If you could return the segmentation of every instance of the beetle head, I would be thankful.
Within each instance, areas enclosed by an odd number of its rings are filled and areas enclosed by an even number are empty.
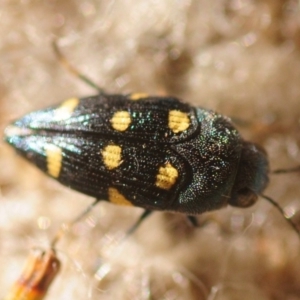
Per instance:
[[[268,178],[269,166],[268,162],[267,155],[264,149],[257,145],[252,143],[243,141],[241,154],[238,171],[237,173],[229,202],[230,205],[240,207],[247,207],[253,205],[257,200],[258,196],[266,187],[268,183]]]

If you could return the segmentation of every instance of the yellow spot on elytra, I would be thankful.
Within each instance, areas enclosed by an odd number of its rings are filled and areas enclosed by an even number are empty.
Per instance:
[[[47,170],[48,174],[55,178],[59,177],[62,165],[62,149],[55,145],[51,144],[50,144],[45,147],[46,158],[47,164]]]
[[[70,98],[62,103],[59,107],[55,109],[54,115],[54,119],[57,121],[65,120],[71,117],[75,109],[78,105],[79,103],[79,99],[77,98]]]
[[[187,129],[190,125],[190,119],[187,113],[182,112],[178,110],[171,110],[169,113],[168,125],[171,130],[175,133],[178,133],[183,131]]]
[[[113,128],[118,131],[125,131],[129,126],[131,122],[131,118],[129,112],[125,111],[116,111],[110,121],[112,125]]]
[[[129,98],[129,99],[134,101],[139,100],[145,98],[147,98],[149,95],[146,93],[134,93],[130,95]]]
[[[108,145],[103,149],[102,154],[103,159],[104,163],[109,170],[111,170],[119,166],[121,162],[121,154],[122,150],[120,146],[114,145]]]
[[[113,188],[109,188],[108,191],[108,197],[110,202],[119,205],[128,206],[132,206],[133,204],[122,195],[117,189]]]
[[[178,177],[178,173],[177,169],[173,167],[170,163],[167,163],[164,167],[160,167],[159,170],[159,171],[156,177],[156,186],[162,189],[169,190],[175,183]]]

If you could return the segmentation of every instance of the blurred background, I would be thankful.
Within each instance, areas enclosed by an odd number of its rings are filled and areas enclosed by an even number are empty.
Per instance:
[[[238,120],[238,127],[245,137],[262,145],[268,153],[272,169],[296,166],[300,164],[300,83],[300,20],[299,3],[295,0],[163,0],[64,0],[0,0],[0,129],[2,138],[5,126],[13,120],[33,110],[57,103],[74,96],[83,97],[97,92],[61,68],[50,44],[55,39],[70,62],[107,91],[113,93],[144,92],[157,95],[174,95],[193,105],[210,108]],[[74,226],[56,247],[63,267],[48,293],[48,299],[90,299],[185,300],[220,299],[293,300],[300,299],[300,240],[281,215],[266,200],[261,200],[249,209],[227,208],[200,216],[199,220],[205,223],[200,229],[191,228],[186,222],[184,216],[157,212],[150,216],[135,233],[124,242],[120,242],[126,231],[136,220],[143,210],[137,208],[118,207],[102,202],[85,218]],[[63,187],[17,156],[10,147],[0,142],[0,298],[4,297],[20,273],[32,247],[46,247],[60,226],[76,217],[93,199]],[[299,174],[273,175],[266,194],[274,198],[300,226],[300,197]]]

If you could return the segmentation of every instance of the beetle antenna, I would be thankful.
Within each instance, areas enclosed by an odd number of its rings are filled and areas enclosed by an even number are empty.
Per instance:
[[[280,174],[289,173],[296,172],[300,172],[300,166],[295,167],[286,169],[277,169],[272,171],[272,174]]]
[[[83,74],[73,66],[71,64],[67,59],[62,53],[59,48],[56,42],[56,40],[55,39],[52,43],[53,49],[55,54],[57,58],[61,64],[66,70],[74,75],[91,87],[96,89],[101,94],[105,93],[104,92],[104,90],[97,85],[94,81],[85,75]]]
[[[297,233],[300,238],[300,232],[298,227],[286,214],[283,208],[275,201],[271,198],[265,195],[261,194],[260,195],[260,196],[269,202],[282,214],[285,219],[293,228]]]

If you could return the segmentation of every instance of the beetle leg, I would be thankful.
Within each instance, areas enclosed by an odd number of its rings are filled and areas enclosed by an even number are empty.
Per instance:
[[[68,231],[73,225],[79,221],[91,211],[97,203],[98,204],[101,200],[99,199],[95,199],[89,206],[74,219],[69,223],[68,223],[66,227],[65,223],[58,231],[51,242],[51,246],[52,248],[55,247],[56,243],[63,237],[65,233],[67,229]]]
[[[194,216],[187,216],[187,219],[188,223],[194,227],[199,227],[198,219]]]
[[[128,236],[134,233],[138,228],[145,218],[146,218],[153,212],[150,210],[145,210],[133,226],[128,230],[126,235]]]

